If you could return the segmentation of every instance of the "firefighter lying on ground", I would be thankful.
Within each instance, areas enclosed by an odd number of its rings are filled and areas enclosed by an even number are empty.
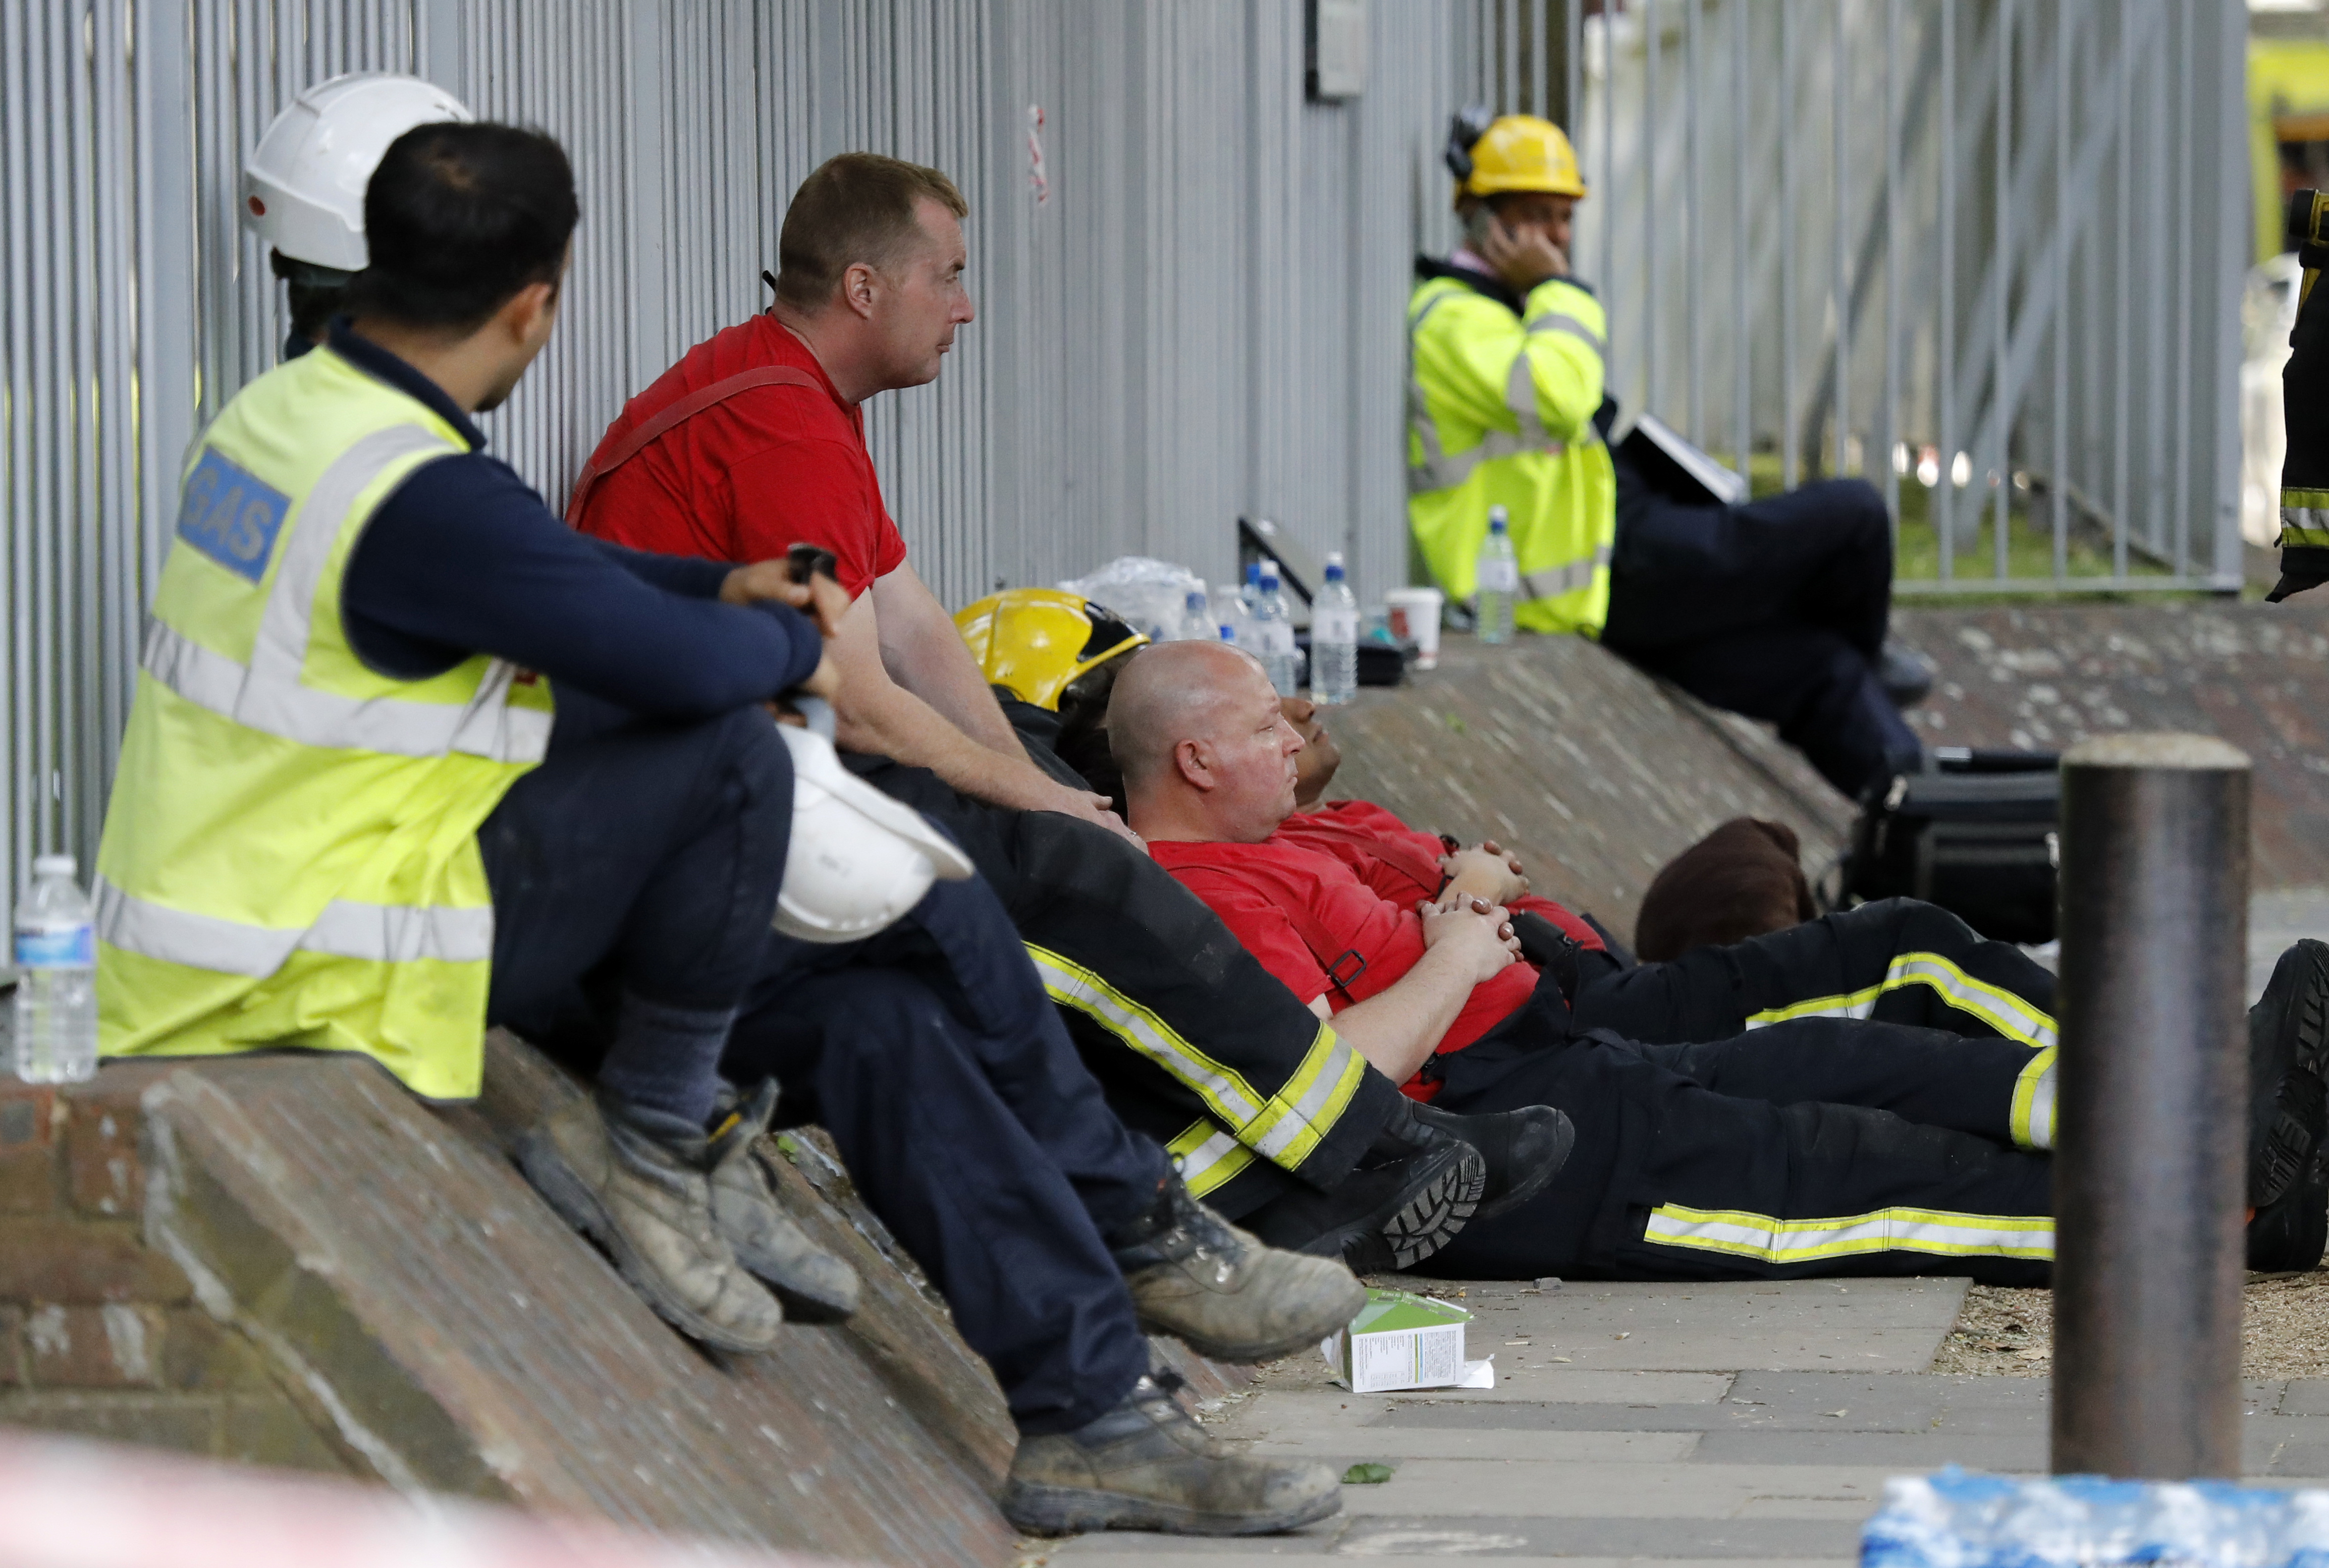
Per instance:
[[[1561,1275],[1654,1279],[1957,1272],[2004,1285],[2045,1283],[2053,1251],[2049,1182],[2054,1116],[2053,1049],[2000,1032],[1963,997],[1925,984],[1757,1009],[1787,970],[1770,953],[1718,952],[1721,980],[1750,987],[1738,1001],[1718,1000],[1680,963],[1627,972],[1647,981],[1595,1000],[1608,979],[1565,996],[1559,968],[1523,960],[1508,908],[1459,887],[1438,901],[1385,899],[1342,860],[1282,831],[1294,806],[1302,744],[1257,662],[1223,644],[1187,642],[1141,651],[1116,679],[1108,727],[1135,825],[1158,859],[1204,899],[1278,978],[1412,1096],[1475,1113],[1513,1103],[1552,1104],[1570,1116],[1577,1145],[1562,1173],[1540,1197],[1468,1230],[1429,1264],[1469,1278]],[[2324,1009],[2329,1007],[2329,945],[2307,940],[2287,952],[2249,1022],[2256,1099],[2249,1136],[2250,1259],[2259,1268],[2307,1268],[2321,1256],[2329,1198],[2322,1176]],[[1851,960],[1850,916],[1807,926],[1823,968]],[[1915,1025],[1853,1015],[1896,1000],[1928,1012]]]
[[[1605,307],[1571,271],[1571,218],[1587,192],[1563,132],[1544,119],[1511,115],[1483,125],[1459,118],[1447,152],[1466,239],[1446,261],[1420,258],[1410,305],[1409,512],[1413,537],[1436,581],[1455,602],[1470,602],[1491,506],[1504,507],[1520,573],[1514,621],[1526,631],[1584,634],[1714,705],[1774,722],[1838,790],[1853,796],[1918,765],[1921,748],[1897,709],[1922,697],[1931,677],[1917,658],[1886,643],[1893,560],[1888,516],[1877,491],[1861,479],[1828,480],[1737,506],[1672,494],[1663,467],[1608,444],[1619,408],[1607,388]]]

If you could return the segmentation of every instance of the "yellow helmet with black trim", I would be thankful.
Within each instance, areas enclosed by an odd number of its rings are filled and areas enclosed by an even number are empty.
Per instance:
[[[1457,173],[1457,197],[1485,197],[1513,192],[1542,192],[1581,199],[1588,194],[1572,146],[1560,127],[1537,116],[1510,115],[1493,119],[1468,146],[1449,148],[1451,171]],[[1464,131],[1459,129],[1453,139],[1460,142]]]
[[[955,621],[987,682],[1008,689],[1022,700],[1055,712],[1070,685],[1092,670],[1150,641],[1113,612],[1069,592],[1027,587],[1009,589],[969,604],[956,615]]]

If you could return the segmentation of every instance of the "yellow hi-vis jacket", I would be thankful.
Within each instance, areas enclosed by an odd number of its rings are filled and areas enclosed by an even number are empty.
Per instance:
[[[477,1094],[494,926],[476,830],[514,781],[544,755],[553,718],[547,686],[482,654],[429,680],[401,681],[372,671],[352,651],[340,611],[343,571],[373,510],[420,465],[469,449],[459,433],[427,406],[321,347],[264,375],[238,394],[204,434],[186,474],[176,534],[160,578],[97,863],[95,895],[100,1047],[105,1056],[215,1055],[277,1046],[368,1053],[421,1095],[457,1099]]]
[[[1616,524],[1616,484],[1608,449],[1593,420],[1604,399],[1606,315],[1592,294],[1563,278],[1550,279],[1532,290],[1519,314],[1463,274],[1427,263],[1409,306],[1409,513],[1415,541],[1442,590],[1458,601],[1471,598],[1490,506],[1505,505],[1522,580],[1514,623],[1535,632],[1598,634],[1608,614],[1609,569]]]

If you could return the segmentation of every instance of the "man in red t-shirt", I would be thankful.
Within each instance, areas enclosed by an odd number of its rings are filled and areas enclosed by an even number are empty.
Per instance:
[[[1287,698],[1280,706],[1305,746],[1297,756],[1297,809],[1278,830],[1281,837],[1338,859],[1380,896],[1404,905],[1460,888],[1509,907],[1527,955],[1562,965],[1562,989],[1579,1028],[1608,1028],[1628,1038],[1657,1044],[1721,1039],[1784,1019],[1811,1016],[1862,1018],[2013,1039],[2040,1050],[2055,1046],[2054,976],[2014,945],[1984,939],[1953,913],[1906,897],[1864,905],[1734,943],[1694,949],[1664,962],[1639,963],[1612,952],[1598,928],[1556,903],[1531,894],[1520,863],[1492,842],[1471,846],[1415,829],[1371,801],[1324,801],[1341,758],[1334,739],[1310,703]]]
[[[1554,986],[1518,956],[1506,907],[1458,887],[1434,899],[1385,899],[1344,860],[1288,835],[1303,745],[1256,662],[1221,644],[1182,643],[1141,651],[1117,681],[1108,723],[1133,823],[1160,861],[1211,906],[1272,973],[1387,1075],[1443,1108],[1473,1114],[1521,1103],[1558,1106],[1577,1127],[1576,1152],[1546,1193],[1496,1220],[1471,1225],[1431,1266],[1489,1278],[1570,1272],[1601,1277],[1747,1277],[1936,1272],[2029,1284],[2047,1279],[2052,1253],[2047,1155],[2052,1138],[2052,1054],[2010,1040],[1864,1020],[1802,1018],[1713,1044],[1656,1046],[1576,1032]]]
[[[853,601],[831,652],[842,682],[835,704],[840,746],[929,769],[963,793],[1007,807],[1064,812],[1122,831],[1104,797],[1061,783],[1031,762],[944,609],[908,562],[905,544],[885,507],[864,441],[863,403],[880,392],[929,383],[974,308],[964,283],[966,202],[943,174],[871,155],[844,154],[804,182],[783,221],[776,300],[770,309],[699,344],[624,408],[586,467],[569,514],[582,530],[639,549],[734,561],[769,559],[803,542],[833,551],[839,582]],[[884,226],[884,200],[905,181],[916,223],[901,235]],[[677,413],[640,444],[634,437]]]

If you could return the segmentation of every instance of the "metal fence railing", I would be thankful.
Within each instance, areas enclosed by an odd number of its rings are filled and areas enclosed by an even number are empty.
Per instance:
[[[2233,589],[2239,586],[2239,299],[2250,238],[2244,101],[2246,7],[2220,0],[1476,0],[1457,84],[1474,100],[1567,116],[1592,194],[1579,208],[1575,264],[1610,308],[1612,386],[1630,414],[1648,409],[1769,488],[1822,475],[1862,474],[1881,487],[1899,526],[1901,592]]]

